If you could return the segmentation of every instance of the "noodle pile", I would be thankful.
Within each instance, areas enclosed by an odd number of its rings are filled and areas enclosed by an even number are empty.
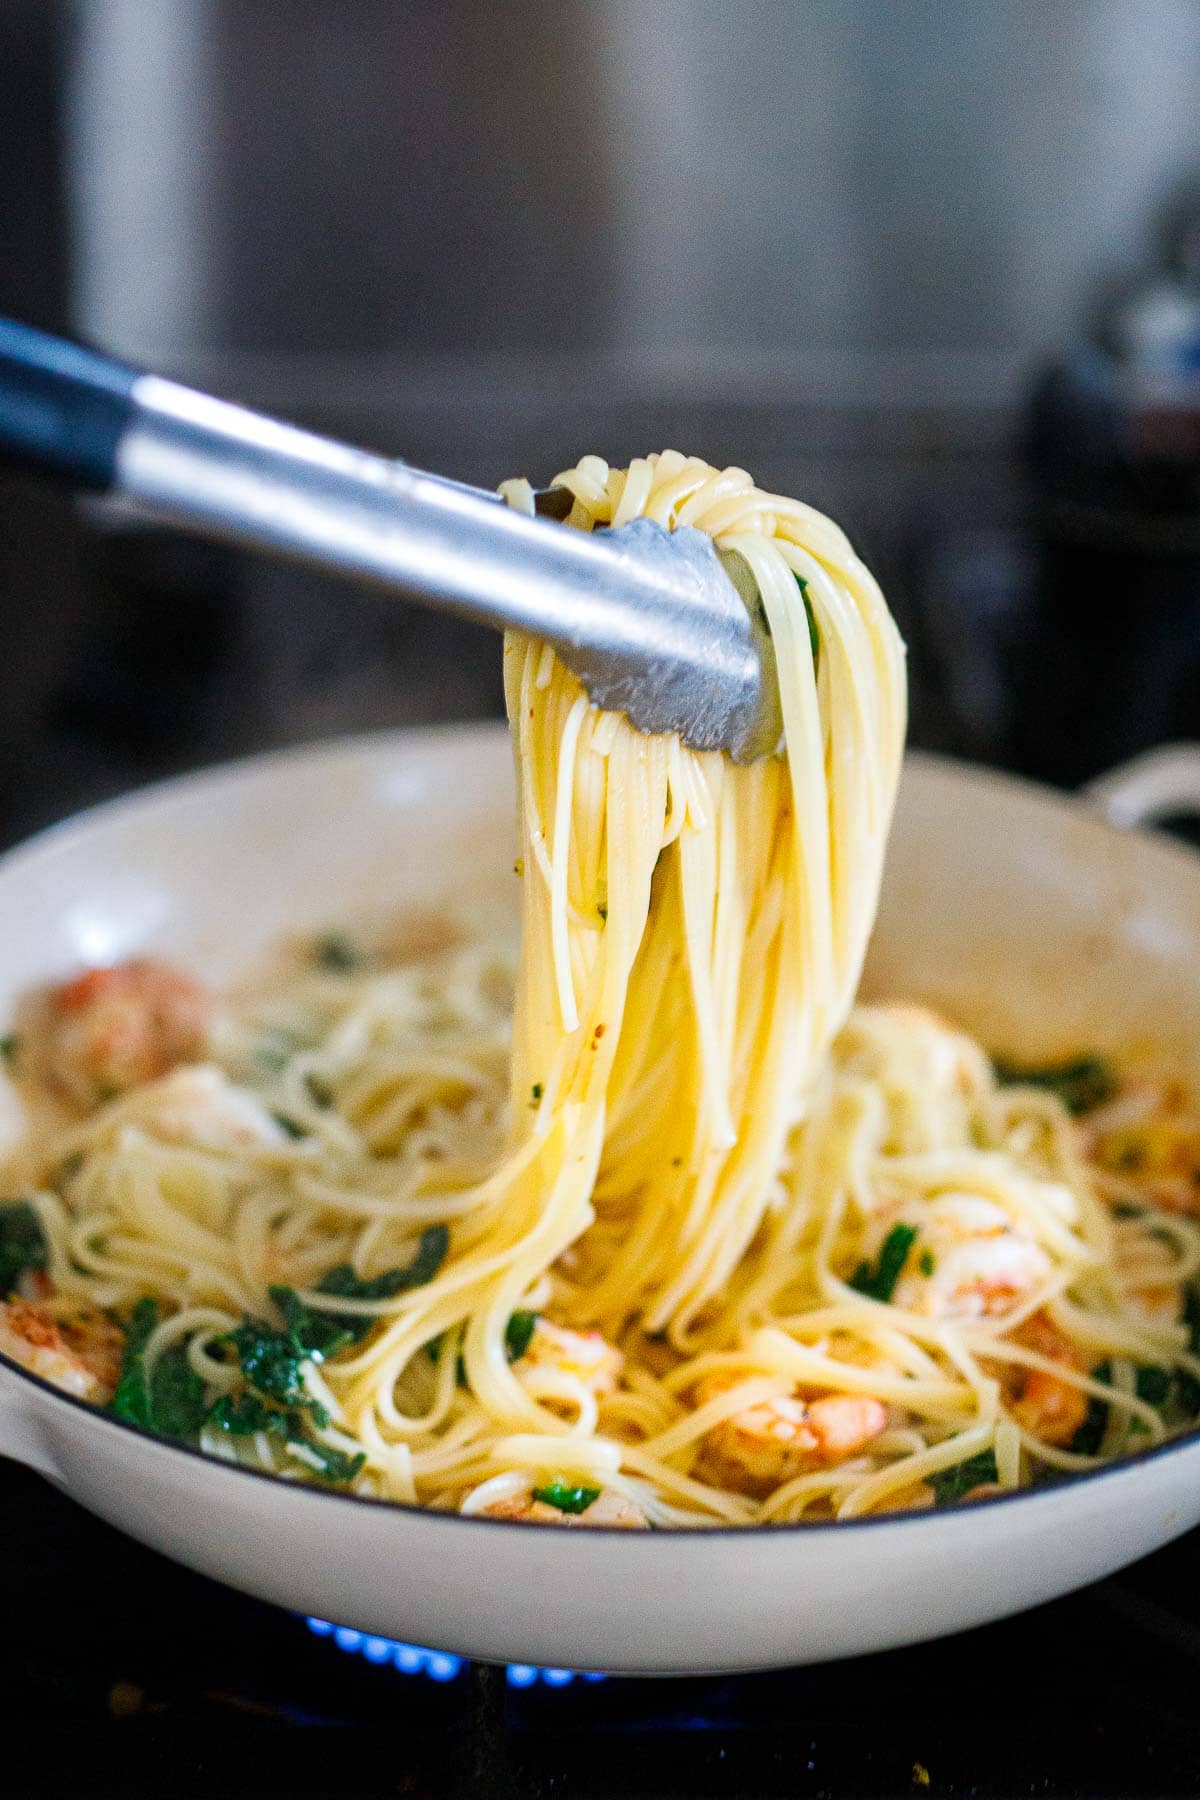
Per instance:
[[[232,1002],[211,1035],[211,1067],[175,1069],[18,1148],[7,1178],[29,1193],[48,1246],[49,1309],[100,1306],[124,1323],[146,1295],[162,1303],[143,1345],[147,1378],[174,1353],[203,1385],[205,1450],[288,1474],[341,1479],[363,1494],[445,1508],[583,1522],[600,1493],[632,1523],[671,1525],[852,1516],[1084,1467],[1167,1434],[1175,1402],[1146,1398],[1145,1368],[1177,1385],[1200,1377],[1181,1309],[1200,1258],[1200,1231],[1176,1210],[1113,1199],[1079,1123],[1044,1085],[1002,1085],[979,1046],[918,1008],[851,1007],[875,910],[905,731],[903,650],[877,586],[834,524],[805,506],[760,492],[747,475],[668,452],[615,471],[591,456],[556,480],[574,494],[570,529],[647,518],[699,527],[744,561],[761,598],[779,669],[786,751],[744,768],[599,712],[549,648],[514,636],[504,648],[520,813],[521,949],[515,984],[494,945],[461,942],[415,962],[374,953],[306,961]],[[328,1355],[303,1338],[300,1429],[246,1409],[248,1320],[275,1332],[312,1313],[345,1330]]]

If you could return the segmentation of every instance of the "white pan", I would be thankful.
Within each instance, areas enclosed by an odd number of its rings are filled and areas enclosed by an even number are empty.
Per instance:
[[[186,1564],[270,1601],[384,1636],[496,1660],[638,1673],[740,1670],[849,1655],[927,1638],[1014,1612],[1089,1582],[1172,1539],[1200,1519],[1200,1434],[1065,1485],[946,1512],[832,1524],[660,1533],[550,1529],[444,1516],[292,1485],[163,1443],[65,1396],[0,1357],[0,1450],[30,1465],[102,1518]],[[167,785],[64,825],[0,861],[0,1022],[29,984],[144,949],[183,959],[219,982],[243,971],[278,935],[415,904],[483,902],[510,917],[514,906],[511,751],[502,727],[384,737],[294,753]],[[869,987],[939,1003],[993,1044],[1034,1054],[1153,1037],[1192,1066],[1200,1062],[1200,859],[1166,841],[1116,830],[1085,806],[997,776],[914,756],[906,767]],[[1123,823],[1200,803],[1200,751],[1179,750],[1109,780],[1099,797]]]

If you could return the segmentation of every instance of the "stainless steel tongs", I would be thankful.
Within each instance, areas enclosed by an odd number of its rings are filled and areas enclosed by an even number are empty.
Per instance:
[[[24,468],[120,496],[147,517],[257,550],[273,552],[406,593],[502,629],[515,628],[550,642],[599,706],[624,713],[642,732],[675,732],[694,749],[724,749],[745,762],[774,750],[780,733],[778,692],[769,638],[754,607],[746,605],[708,536],[690,527],[668,532],[647,519],[588,534],[563,527],[560,490],[542,490],[535,519],[520,515],[490,494],[321,437],[128,366],[18,323],[0,319],[0,456]],[[749,573],[740,557],[725,559],[745,592]]]

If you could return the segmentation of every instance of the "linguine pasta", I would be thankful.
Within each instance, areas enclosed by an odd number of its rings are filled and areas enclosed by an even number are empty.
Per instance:
[[[1200,1230],[1178,1198],[1111,1148],[1112,1134],[1167,1132],[1186,1145],[1192,1118],[1150,1081],[1100,1082],[1083,1108],[1052,1070],[1003,1079],[973,1041],[919,1007],[851,1007],[875,910],[905,731],[903,648],[877,587],[837,527],[807,506],[760,492],[747,475],[668,452],[617,471],[591,456],[556,479],[575,496],[568,528],[588,530],[640,516],[705,530],[739,559],[764,610],[779,669],[785,741],[780,754],[745,767],[636,730],[596,708],[549,648],[514,636],[504,647],[520,816],[521,949],[515,979],[495,945],[461,939],[414,960],[332,939],[214,1013],[200,1053],[102,1096],[19,1146],[9,1171],[45,1247],[19,1292],[58,1326],[52,1352],[97,1367],[88,1331],[122,1330],[120,1369],[94,1393],[139,1424],[196,1441],[212,1454],[394,1500],[506,1517],[624,1525],[783,1522],[921,1506],[1079,1469],[1164,1437],[1200,1407],[1189,1294],[1200,1260]],[[93,1027],[105,990],[52,1005],[40,1073],[80,1099],[112,1041]],[[174,1002],[167,977],[142,966],[127,995],[140,1031],[161,1030]],[[0,1322],[0,1347],[38,1368],[18,1301]],[[528,507],[528,485],[512,483],[505,498]]]

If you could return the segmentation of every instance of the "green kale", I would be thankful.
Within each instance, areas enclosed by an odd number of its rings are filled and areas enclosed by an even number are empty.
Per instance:
[[[245,1392],[237,1395],[224,1395],[216,1402],[208,1416],[210,1423],[231,1436],[248,1436],[265,1432],[306,1451],[306,1464],[314,1457],[319,1463],[318,1473],[331,1482],[343,1484],[353,1480],[365,1463],[365,1455],[361,1453],[351,1456],[334,1446],[329,1446],[311,1437],[305,1428],[305,1416],[299,1412],[282,1410],[268,1406],[256,1394]],[[321,1427],[328,1424],[328,1415],[321,1409],[311,1409],[321,1415],[314,1421]]]
[[[378,1321],[373,1316],[341,1314],[309,1306],[289,1286],[273,1285],[268,1292],[285,1319],[285,1334],[270,1334],[270,1328],[262,1327],[267,1334],[286,1339],[294,1360],[326,1360],[348,1344],[361,1341]],[[401,1292],[427,1284],[438,1273],[449,1248],[449,1230],[444,1224],[425,1229],[412,1263],[371,1277],[360,1277],[349,1262],[334,1266],[316,1285],[316,1291],[331,1297],[373,1301],[393,1298]],[[286,1401],[295,1397],[267,1387],[275,1397]],[[263,1386],[246,1370],[254,1385]]]
[[[1117,1090],[1117,1076],[1111,1063],[1101,1056],[1086,1055],[1059,1064],[1045,1065],[1029,1065],[1001,1056],[993,1057],[993,1064],[997,1079],[1003,1085],[1032,1085],[1054,1093],[1074,1116],[1085,1113],[1109,1100]]]
[[[927,1484],[934,1490],[938,1507],[956,1503],[977,1486],[997,1483],[998,1473],[994,1451],[987,1449],[963,1461],[926,1478]]]
[[[1069,1447],[1073,1454],[1092,1456],[1097,1456],[1107,1428],[1109,1417],[1109,1404],[1094,1396],[1089,1396],[1087,1413],[1084,1421],[1074,1434]],[[1093,1380],[1107,1384],[1111,1383],[1112,1375],[1111,1364],[1106,1360],[1092,1368],[1091,1375]]]
[[[518,1361],[525,1355],[533,1336],[538,1320],[537,1311],[518,1310],[511,1315],[506,1326],[505,1341],[507,1360],[511,1363]]]
[[[332,1083],[324,1076],[310,1070],[304,1077],[304,1084],[314,1104],[324,1110],[334,1105],[335,1093]]]
[[[15,1034],[10,1033],[0,1037],[0,1057],[10,1069],[14,1067],[19,1056],[21,1047],[20,1038]]]
[[[586,1511],[599,1496],[601,1489],[580,1485],[572,1485],[557,1479],[548,1484],[533,1490],[533,1499],[552,1506],[566,1514],[577,1515]]]
[[[347,1335],[339,1333],[336,1344],[329,1350],[305,1340],[296,1324],[290,1320],[281,1332],[256,1317],[246,1316],[241,1325],[229,1334],[240,1368],[248,1383],[260,1392],[285,1405],[305,1405],[309,1398],[304,1384],[302,1364],[307,1360],[319,1361],[326,1354],[350,1341]],[[307,1319],[305,1308],[292,1294],[302,1319]]]
[[[1144,1365],[1137,1367],[1135,1381],[1135,1391],[1139,1399],[1159,1408],[1167,1399],[1172,1385],[1171,1370],[1155,1365]]]
[[[310,1439],[290,1438],[290,1442],[303,1442],[308,1451],[320,1460],[319,1472],[325,1480],[335,1484],[346,1484],[353,1480],[365,1465],[366,1458],[363,1452],[350,1455],[338,1448]]]
[[[1193,1418],[1200,1414],[1200,1381],[1188,1371],[1180,1370],[1175,1376],[1176,1396],[1181,1407],[1186,1415]],[[1188,1328],[1188,1349],[1194,1355],[1200,1354],[1200,1289],[1189,1287],[1185,1290],[1184,1321]]]
[[[231,1436],[250,1436],[262,1431],[280,1433],[285,1420],[284,1414],[267,1406],[263,1400],[253,1392],[247,1390],[237,1394],[224,1394],[214,1404],[209,1414],[209,1422]]]
[[[369,960],[365,952],[346,932],[330,931],[320,935],[315,941],[313,947],[313,959],[320,968],[331,973],[347,975],[361,970]]]
[[[36,1210],[28,1201],[13,1200],[0,1201],[0,1299],[6,1298],[17,1286],[23,1274],[45,1270],[49,1260],[48,1246]]]
[[[159,1320],[159,1302],[144,1297],[135,1305],[127,1328],[118,1383],[111,1402],[111,1410],[119,1417],[144,1429],[151,1429],[149,1413],[149,1396],[145,1375],[143,1358],[146,1345]]]
[[[922,1275],[927,1278],[932,1277],[936,1270],[936,1257],[930,1249],[926,1248],[921,1253],[918,1260],[918,1267]]]
[[[309,1135],[307,1129],[290,1115],[277,1111],[270,1114],[274,1121],[283,1131],[288,1138],[294,1141],[302,1139]]]
[[[204,1383],[190,1364],[185,1343],[170,1345],[157,1360],[148,1380],[145,1365],[145,1351],[149,1339],[159,1322],[160,1310],[156,1300],[144,1298],[136,1304],[127,1329],[118,1383],[110,1408],[118,1417],[160,1436],[179,1439],[195,1437],[204,1421],[207,1409]]]
[[[917,1227],[900,1223],[892,1227],[882,1245],[874,1269],[867,1260],[861,1261],[850,1278],[849,1285],[866,1296],[885,1303],[890,1301],[910,1250],[919,1233]]]

